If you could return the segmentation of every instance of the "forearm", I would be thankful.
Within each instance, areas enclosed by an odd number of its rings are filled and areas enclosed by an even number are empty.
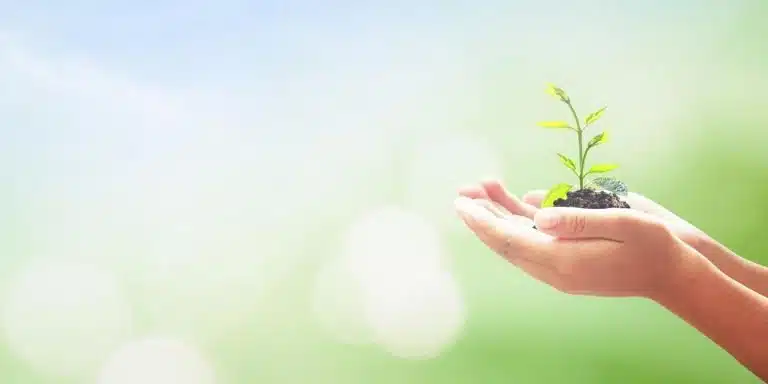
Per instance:
[[[704,258],[697,258],[692,267],[675,280],[674,286],[670,287],[653,299],[697,329],[728,352],[742,364],[764,381],[768,381],[768,349],[765,344],[768,340],[768,298],[760,295],[731,278]]]
[[[768,267],[763,266],[741,257],[726,247],[715,240],[708,237],[703,237],[702,240],[695,243],[694,248],[709,259],[718,268],[733,279],[754,291],[764,296],[768,297]]]

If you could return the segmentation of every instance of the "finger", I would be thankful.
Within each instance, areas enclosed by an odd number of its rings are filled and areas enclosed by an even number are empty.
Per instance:
[[[595,268],[599,268],[605,264],[603,260],[607,257],[611,257],[622,254],[621,248],[625,246],[624,242],[607,239],[599,238],[576,239],[570,238],[554,238],[552,246],[553,251],[558,255],[554,263],[555,266],[560,273],[567,276],[592,275]]]
[[[605,257],[610,257],[621,254],[621,248],[624,244],[616,241],[600,239],[553,239],[552,251],[555,256],[545,268],[526,259],[516,260],[515,265],[533,277],[548,284],[559,291],[570,294],[592,294],[596,292],[604,292],[609,287],[601,288],[598,281],[606,279],[598,277],[611,273],[610,267],[606,268]]]
[[[609,209],[586,209],[567,207],[554,207],[540,210],[533,219],[539,230],[555,237],[569,239],[581,238],[606,239],[618,241],[622,241],[638,235],[638,231],[653,223],[641,212],[628,209],[613,208]]]
[[[527,217],[522,216],[513,214],[509,212],[504,208],[497,203],[491,201],[486,199],[475,199],[474,201],[478,204],[486,208],[497,217],[504,220],[506,222],[505,225],[518,225],[527,227],[531,228],[534,224],[532,219]]]
[[[513,235],[506,231],[494,230],[484,223],[475,221],[468,217],[465,221],[470,229],[477,235],[478,239],[482,242],[497,254],[501,256],[509,262],[535,278],[543,281],[549,284],[556,284],[558,275],[557,270],[552,264],[554,253],[549,251],[544,247],[536,250],[535,243],[528,241],[521,237]]]
[[[593,261],[604,255],[616,253],[619,242],[598,239],[574,240],[556,239],[532,229],[528,226],[518,226],[508,225],[508,221],[500,219],[471,200],[467,199],[465,201],[457,200],[457,209],[461,211],[466,224],[485,245],[530,276],[551,286],[560,291],[571,293],[577,291],[581,285],[588,286],[589,284],[579,284],[584,278],[584,272],[592,269],[589,265],[600,264]]]
[[[546,265],[552,258],[551,246],[552,242],[552,237],[533,229],[528,225],[522,225],[518,222],[504,219],[498,217],[475,201],[461,197],[455,201],[457,210],[464,221],[483,243],[500,255],[513,262],[519,258],[523,258]]]
[[[683,221],[683,219],[679,217],[664,207],[650,199],[637,193],[631,192],[626,196],[625,201],[629,204],[631,208],[648,213],[667,220],[676,220]]]
[[[559,289],[563,286],[565,279],[553,264],[555,253],[549,251],[541,245],[537,251],[535,242],[526,241],[508,231],[490,231],[484,224],[475,222],[470,219],[467,224],[484,244],[511,264],[518,268],[528,275],[539,281]]]
[[[513,214],[524,216],[532,219],[537,210],[535,207],[523,202],[513,195],[508,192],[505,187],[502,186],[500,182],[493,180],[495,181],[486,181],[482,183],[483,188],[490,199],[499,204]]]
[[[498,204],[488,199],[474,199],[475,202],[488,210],[496,216],[503,219],[508,218],[512,216],[507,210]]]
[[[492,213],[497,217],[507,220],[514,221],[528,226],[532,226],[534,222],[530,218],[512,214],[499,204],[490,200],[486,197],[472,197],[475,196],[481,196],[477,192],[469,189],[466,189],[459,194],[463,197],[471,198],[474,202],[482,206]],[[482,194],[484,195],[484,190]]]
[[[535,190],[527,193],[522,198],[523,202],[537,208],[540,208],[543,201],[546,195],[547,191],[543,190]]]
[[[487,199],[489,198],[484,188],[480,186],[467,186],[460,188],[458,192],[460,196],[464,196],[473,199]]]
[[[474,232],[483,243],[529,275],[561,291],[569,293],[577,293],[594,284],[590,280],[596,269],[599,273],[600,259],[605,256],[618,253],[622,243],[603,239],[556,239],[528,227],[508,225],[508,221],[500,219],[470,199],[457,199],[456,204],[469,228]]]
[[[522,258],[518,258],[513,260],[509,260],[511,264],[518,268],[528,275],[539,281],[555,288],[561,291],[565,291],[564,287],[567,278],[560,273],[555,269],[527,259]]]

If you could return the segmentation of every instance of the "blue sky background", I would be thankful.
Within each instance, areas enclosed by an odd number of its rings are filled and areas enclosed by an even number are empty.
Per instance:
[[[384,2],[292,1],[231,1],[211,2],[189,1],[151,1],[118,2],[76,1],[64,3],[53,1],[26,1],[7,5],[0,20],[8,29],[20,31],[40,48],[55,54],[84,55],[118,71],[130,73],[138,79],[184,87],[209,83],[217,84],[257,86],[262,77],[279,75],[288,71],[316,69],[317,60],[342,59],[352,66],[359,60],[386,62],[393,41],[435,39],[438,45],[473,46],[497,35],[501,27],[512,44],[517,36],[535,32],[568,41],[568,31],[600,30],[617,27],[631,35],[631,30],[648,29],[646,21],[653,20],[653,26],[662,30],[677,23],[717,23],[728,17],[728,11],[738,9],[727,2],[709,2],[706,7],[691,13],[697,2],[687,0],[674,2],[656,1],[637,2],[629,1],[534,2],[518,1],[476,3],[469,1],[443,2],[424,2],[392,1]],[[379,51],[381,56],[368,56]]]

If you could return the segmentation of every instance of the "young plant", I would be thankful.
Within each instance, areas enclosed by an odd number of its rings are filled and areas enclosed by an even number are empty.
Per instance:
[[[584,139],[586,130],[595,124],[604,114],[607,108],[605,106],[589,114],[582,123],[572,103],[571,99],[563,89],[550,84],[547,89],[548,93],[563,103],[568,107],[573,119],[573,124],[566,121],[545,121],[537,123],[540,127],[570,131],[574,132],[578,142],[578,156],[575,162],[571,157],[561,153],[557,153],[561,163],[576,176],[578,184],[578,191],[589,189],[601,189],[620,195],[625,195],[627,191],[626,185],[613,177],[596,177],[588,180],[589,175],[604,174],[616,169],[619,165],[608,163],[599,163],[586,168],[587,157],[592,149],[608,141],[608,133],[603,131],[593,136],[586,144]],[[566,198],[575,186],[569,183],[561,183],[554,186],[549,192],[543,202],[543,206],[552,206],[556,200]]]

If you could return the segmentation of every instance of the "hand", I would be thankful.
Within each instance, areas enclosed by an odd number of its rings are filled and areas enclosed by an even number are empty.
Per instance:
[[[630,192],[624,199],[632,209],[647,213],[660,219],[676,236],[689,245],[696,249],[700,249],[699,245],[709,237],[702,231],[657,203],[637,193]],[[540,207],[547,191],[539,190],[529,192],[523,196],[523,201],[527,204],[536,207]]]
[[[478,186],[466,187],[459,191],[460,195],[475,199],[485,199],[501,207],[509,214],[522,216],[532,219],[540,207],[546,193],[543,189],[529,192],[523,196],[522,201],[510,193],[497,181],[487,181]],[[687,244],[706,255],[702,250],[703,245],[713,241],[702,231],[657,203],[637,193],[630,193],[625,198],[631,208],[651,215],[659,219],[668,227],[670,231]]]
[[[673,234],[707,259],[726,274],[740,283],[768,298],[768,268],[757,263],[744,259],[691,224],[649,199],[635,193],[631,193],[625,198],[633,210],[646,213],[660,220],[667,228]],[[460,195],[479,200],[483,202],[491,209],[501,212],[508,217],[525,218],[530,221],[539,210],[546,191],[533,191],[526,194],[521,200],[508,193],[498,181],[488,181],[476,186],[460,189]]]
[[[522,201],[506,192],[498,182],[491,182],[461,190],[457,206],[465,221],[487,245],[530,274],[564,292],[608,296],[644,296],[664,306],[717,343],[763,380],[768,380],[767,355],[762,343],[768,333],[768,268],[742,258],[695,227],[652,201],[637,194],[630,194],[626,199],[633,209],[585,210],[570,208],[539,208],[545,192],[537,191],[526,194]],[[512,218],[534,220],[539,230],[535,230],[529,225],[515,225]],[[548,226],[546,216],[559,213],[554,229]]]
[[[563,292],[571,294],[603,296],[637,296],[655,299],[661,296],[672,286],[686,263],[700,255],[681,241],[658,219],[646,213],[625,209],[590,210],[559,207],[536,210],[533,217],[538,230],[515,222],[502,212],[495,213],[481,201],[463,196],[456,199],[456,208],[468,227],[490,248],[533,277]],[[518,201],[511,205],[512,211],[523,212],[530,209]]]

